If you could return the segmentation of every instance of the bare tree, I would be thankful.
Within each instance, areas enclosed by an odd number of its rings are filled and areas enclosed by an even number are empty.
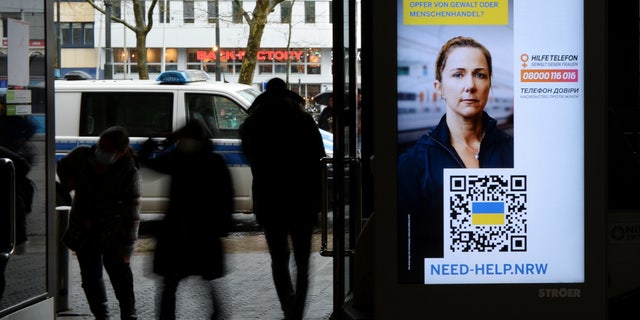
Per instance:
[[[146,39],[147,34],[149,33],[153,26],[153,11],[159,0],[152,0],[149,8],[147,12],[147,23],[145,26],[144,9],[145,0],[131,0],[133,4],[135,25],[127,23],[124,19],[111,15],[111,19],[122,24],[126,27],[134,32],[136,36],[136,49],[138,57],[137,62],[139,79],[149,79]],[[103,14],[106,14],[105,7],[101,7],[96,4],[94,0],[86,0],[90,5]],[[105,5],[111,5],[109,2],[114,0],[103,0]]]
[[[252,85],[254,73],[257,62],[257,56],[266,24],[268,15],[273,12],[276,6],[286,0],[256,0],[256,4],[251,15],[242,9],[242,0],[233,0],[234,2],[241,11],[244,18],[249,25],[249,35],[241,68],[239,74],[239,83]]]

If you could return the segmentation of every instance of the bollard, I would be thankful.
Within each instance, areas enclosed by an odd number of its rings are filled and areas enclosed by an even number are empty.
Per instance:
[[[70,287],[69,268],[69,250],[62,241],[62,237],[68,225],[68,221],[70,209],[70,206],[57,206],[56,210],[57,226],[56,233],[58,241],[57,254],[57,273],[56,310],[58,312],[69,310]]]

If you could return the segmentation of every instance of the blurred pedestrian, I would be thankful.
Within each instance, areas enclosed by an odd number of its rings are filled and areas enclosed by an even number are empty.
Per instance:
[[[191,121],[160,143],[150,138],[145,142],[138,155],[142,163],[152,169],[171,176],[169,208],[159,226],[153,263],[153,271],[163,277],[163,286],[159,306],[159,320],[176,319],[176,293],[179,283],[183,278],[194,275],[201,276],[210,286],[213,305],[213,314],[211,319],[228,319],[230,310],[225,306],[219,290],[211,280],[220,278],[225,274],[224,253],[220,237],[226,236],[230,230],[234,195],[231,176],[222,156],[213,151],[213,145],[200,121]],[[170,148],[164,155],[154,156],[154,151]]]
[[[28,118],[18,115],[6,115],[6,94],[0,97],[0,158],[8,158],[12,160],[16,168],[15,231],[16,240],[14,254],[25,254],[28,243],[27,216],[32,210],[32,204],[35,191],[35,184],[28,176],[33,165],[35,157],[37,153],[35,147],[30,141],[35,133],[35,126]]]
[[[271,259],[272,274],[279,300],[286,319],[302,319],[309,284],[308,273],[312,234],[320,211],[322,186],[321,161],[325,154],[322,138],[314,120],[296,100],[292,99],[285,88],[262,93],[253,104],[254,112],[247,117],[240,128],[243,149],[245,156],[249,159],[253,176],[252,189],[256,219],[264,231]],[[297,273],[294,289],[289,267],[290,254],[289,237],[291,237]],[[272,81],[281,83],[281,79],[275,78],[267,83],[267,87]],[[278,137],[275,144],[272,137]]]
[[[332,94],[328,97],[327,101],[327,105],[321,112],[318,119],[318,127],[326,131],[333,132],[333,94]]]
[[[102,132],[97,143],[91,146],[78,146],[58,162],[57,171],[62,188],[74,192],[69,219],[69,225],[63,236],[64,243],[75,252],[80,267],[82,286],[88,301],[89,307],[96,319],[109,319],[106,290],[103,278],[103,266],[107,272],[119,303],[121,319],[137,319],[133,279],[130,261],[137,238],[140,215],[141,178],[134,152],[130,147],[128,133],[123,127],[114,126]]]

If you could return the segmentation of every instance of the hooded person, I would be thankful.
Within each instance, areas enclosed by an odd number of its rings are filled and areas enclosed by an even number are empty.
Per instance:
[[[176,291],[181,280],[189,276],[199,276],[208,283],[214,308],[212,319],[227,318],[229,310],[224,304],[223,296],[211,280],[223,277],[225,273],[224,254],[221,238],[227,235],[230,230],[234,194],[231,175],[222,156],[213,151],[213,145],[200,121],[190,121],[185,126],[173,133],[162,143],[149,138],[144,144],[138,155],[141,163],[151,169],[170,176],[170,198],[168,208],[158,228],[153,263],[153,271],[162,277],[162,289],[159,298],[159,320],[176,319]]]

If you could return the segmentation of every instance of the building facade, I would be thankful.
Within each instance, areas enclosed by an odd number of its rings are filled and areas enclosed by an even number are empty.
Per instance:
[[[251,0],[241,1],[242,11],[233,0],[159,0],[152,13],[153,26],[146,39],[149,73],[152,80],[163,70],[194,69],[204,70],[216,79],[216,58],[219,52],[220,57],[218,78],[223,81],[237,82],[249,35],[249,26],[241,13],[245,12],[251,15],[256,2]],[[299,0],[281,2],[268,16],[258,55],[253,83],[259,90],[270,78],[279,77],[288,81],[292,89],[308,99],[318,93],[332,89],[332,0]],[[136,34],[120,23],[112,21],[108,39],[106,30],[105,15],[94,8],[84,0],[59,0],[59,15],[60,69],[60,76],[71,70],[82,70],[97,78],[104,78],[106,52],[113,51],[113,79],[137,79]],[[113,15],[121,18],[135,26],[132,0],[110,0]],[[144,1],[144,12],[148,11],[152,1]],[[110,41],[110,51],[104,48]],[[103,1],[95,1],[98,5],[103,6]]]

